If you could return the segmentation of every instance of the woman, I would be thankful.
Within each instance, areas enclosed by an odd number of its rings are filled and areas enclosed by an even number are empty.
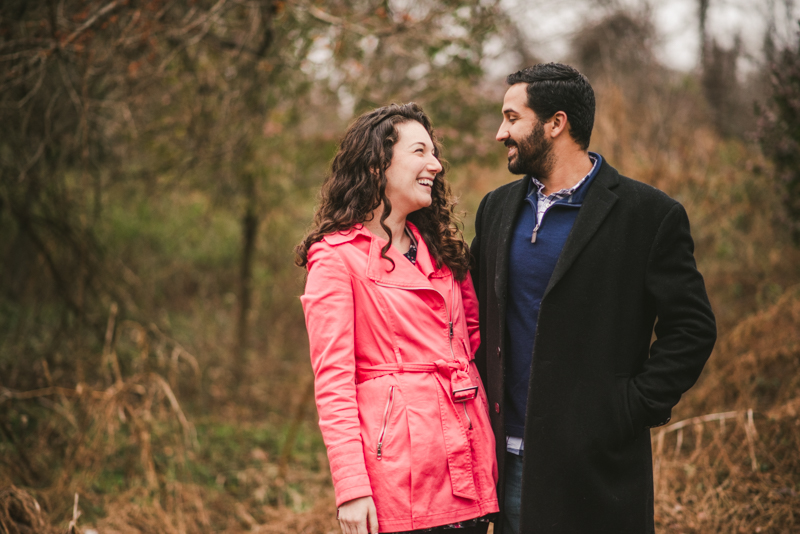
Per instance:
[[[472,358],[479,344],[477,302],[468,270],[468,249],[455,226],[454,207],[430,121],[419,106],[412,104],[387,106],[362,115],[348,128],[324,185],[312,231],[297,248],[298,264],[308,269],[305,293],[301,298],[306,317],[320,426],[330,461],[340,525],[344,534],[446,530],[467,527],[462,532],[486,533],[488,515],[498,511],[495,489],[497,470],[486,397]]]

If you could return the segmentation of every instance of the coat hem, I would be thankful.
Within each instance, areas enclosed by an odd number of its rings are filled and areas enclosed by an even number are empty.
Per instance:
[[[432,514],[410,518],[379,520],[380,528],[380,532],[393,532],[414,530],[430,528],[468,520],[499,512],[498,499],[490,499],[469,507],[447,512]]]

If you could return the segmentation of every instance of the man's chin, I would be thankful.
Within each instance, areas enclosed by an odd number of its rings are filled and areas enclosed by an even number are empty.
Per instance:
[[[518,175],[522,175],[527,174],[525,170],[518,164],[518,160],[509,158],[508,165],[508,170],[513,174]]]

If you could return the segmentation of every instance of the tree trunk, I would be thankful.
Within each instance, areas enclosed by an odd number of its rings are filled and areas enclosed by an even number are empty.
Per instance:
[[[707,17],[709,6],[709,0],[699,0],[698,8],[699,24],[700,50],[700,60],[701,70],[705,71],[707,63],[708,42],[707,27]]]
[[[249,334],[249,324],[248,317],[252,300],[252,266],[255,253],[255,247],[258,225],[256,190],[256,184],[254,176],[245,176],[244,181],[245,190],[247,197],[247,202],[244,214],[242,218],[242,230],[243,244],[240,268],[240,280],[236,334],[233,358],[233,367],[236,386],[240,384],[246,375],[247,359],[247,342]]]

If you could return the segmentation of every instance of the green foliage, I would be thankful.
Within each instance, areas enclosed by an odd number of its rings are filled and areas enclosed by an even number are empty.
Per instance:
[[[177,192],[154,198],[130,192],[136,196],[121,203],[108,204],[103,226],[98,233],[107,254],[124,262],[136,264],[140,271],[152,272],[151,268],[140,263],[142,259],[163,260],[187,264],[201,271],[229,268],[235,264],[238,253],[239,228],[235,220],[213,208],[211,199],[200,191],[189,195]]]

